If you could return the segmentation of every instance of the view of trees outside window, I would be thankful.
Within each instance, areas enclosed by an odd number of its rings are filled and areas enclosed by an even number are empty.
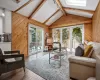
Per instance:
[[[83,27],[79,26],[75,28],[73,28],[72,35],[72,46],[73,52],[75,52],[75,48],[80,44],[82,43],[82,28]]]
[[[41,43],[42,37],[42,30],[37,29],[33,27],[31,27],[31,33],[32,37],[30,38],[32,38],[32,42],[37,42]]]
[[[63,29],[62,30],[62,47],[65,47],[70,48],[70,29],[69,28],[65,28]]]
[[[32,24],[29,29],[29,44],[30,48],[29,49],[29,53],[32,54],[36,53],[37,51],[41,51],[43,48],[43,29],[42,29],[38,27],[34,27]]]
[[[60,42],[60,31],[61,30],[58,29],[54,30],[53,35],[54,33],[54,42]]]
[[[36,42],[36,28],[32,27],[31,28],[31,33],[32,37],[30,38],[32,38],[32,42]]]
[[[78,45],[82,43],[83,39],[84,34],[83,36],[84,28],[83,30],[84,25],[76,25],[74,26],[67,27],[61,28],[57,28],[53,29],[53,41],[56,42],[61,42],[62,47],[66,47],[68,50],[69,51],[75,52],[76,47],[80,46]]]
[[[42,44],[42,30],[38,29],[37,28],[36,35],[36,40],[41,46]]]

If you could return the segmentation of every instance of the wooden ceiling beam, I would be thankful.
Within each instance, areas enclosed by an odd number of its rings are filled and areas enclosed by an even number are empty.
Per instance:
[[[61,0],[55,0],[60,9],[63,13],[65,15],[66,15],[66,11],[64,10],[62,5],[60,1]]]
[[[13,12],[17,12],[18,11],[27,5],[33,1],[34,0],[30,0],[27,2],[16,10]]]
[[[60,11],[60,9],[58,9],[55,13],[50,16],[45,22],[44,20],[44,24],[48,22],[54,15]]]
[[[35,9],[30,15],[28,18],[32,18],[33,14],[34,16],[35,14],[42,6],[46,0],[42,0]]]
[[[77,9],[75,8],[63,7],[63,9],[68,10],[78,11],[82,12],[86,12],[90,14],[94,14],[95,11],[87,10]]]

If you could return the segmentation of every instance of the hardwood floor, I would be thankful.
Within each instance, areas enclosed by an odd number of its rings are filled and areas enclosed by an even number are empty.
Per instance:
[[[46,80],[44,79],[31,71],[27,69],[26,70],[24,74],[24,70],[22,68],[14,71],[13,71],[3,74],[0,76],[0,80]]]

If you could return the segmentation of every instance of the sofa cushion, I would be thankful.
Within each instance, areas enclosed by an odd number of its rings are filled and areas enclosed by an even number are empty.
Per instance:
[[[13,62],[17,61],[13,58],[8,58],[10,59],[5,59],[5,62]]]
[[[91,58],[84,57],[72,56],[70,58],[69,56],[69,61],[73,63],[74,63],[87,66],[92,67],[96,67],[96,60]]]

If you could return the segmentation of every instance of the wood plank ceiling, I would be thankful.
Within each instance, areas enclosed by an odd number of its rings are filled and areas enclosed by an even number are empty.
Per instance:
[[[87,0],[87,4],[86,7],[72,6],[65,3],[67,2],[65,2],[66,0],[25,0],[27,1],[23,3],[25,4],[21,4],[21,2],[25,1],[23,0],[17,0],[15,1],[20,2],[16,5],[20,5],[17,9],[15,8],[14,12],[21,14],[25,16],[29,19],[33,19],[44,24],[49,26],[53,23],[58,19],[64,15],[71,14],[85,17],[89,18],[93,18],[92,17],[94,13],[98,3],[99,3],[99,0]],[[3,3],[3,0],[2,1]]]

